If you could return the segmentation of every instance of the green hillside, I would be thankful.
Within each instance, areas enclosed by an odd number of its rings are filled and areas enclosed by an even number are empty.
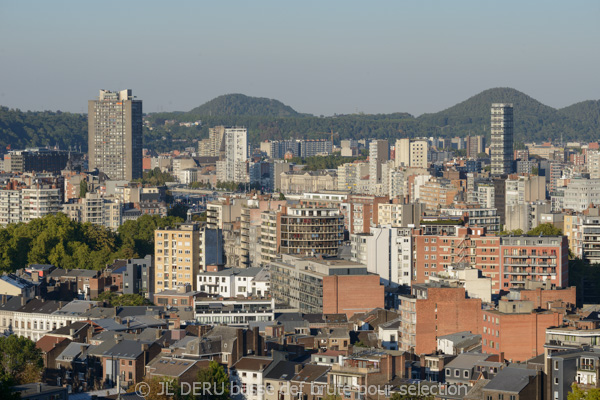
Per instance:
[[[322,117],[299,113],[279,101],[236,94],[220,96],[188,112],[153,113],[146,117],[153,129],[144,129],[144,147],[160,151],[196,146],[196,141],[208,136],[208,127],[220,125],[235,125],[248,127],[250,142],[255,144],[268,139],[301,138],[327,138],[326,132],[336,131],[335,142],[345,138],[377,138],[393,140],[400,137],[461,136],[482,134],[489,136],[490,108],[492,103],[505,102],[514,104],[515,139],[520,142],[553,140],[562,137],[566,140],[596,141],[600,139],[600,100],[584,101],[562,109],[555,109],[545,105],[523,93],[511,88],[494,88],[482,92],[448,109],[435,113],[422,115],[416,118],[407,113],[379,114],[353,114]],[[0,106],[0,149],[10,144],[14,149],[27,146],[58,145],[63,149],[73,145],[87,151],[87,124],[85,115],[56,112],[25,112]],[[165,124],[165,120],[188,121],[202,120],[202,126],[182,127],[177,124]]]
[[[78,149],[87,150],[87,115],[48,111],[36,112],[29,111],[25,112],[16,109],[10,109],[6,107],[0,107],[0,148],[5,148],[9,145],[14,149],[20,149],[30,146],[53,146],[57,145],[62,149],[67,149],[71,146]]]
[[[246,116],[269,117],[296,117],[301,115],[290,107],[277,100],[265,98],[250,97],[242,94],[226,94],[211,100],[200,106],[193,109],[186,114],[189,116],[199,117],[210,116]]]
[[[490,108],[492,103],[512,103],[514,107],[514,131],[517,140],[524,141],[534,140],[539,141],[559,138],[562,132],[564,138],[581,139],[591,131],[598,128],[598,122],[588,118],[584,118],[576,121],[569,114],[545,105],[523,93],[511,88],[496,88],[486,90],[452,107],[434,114],[424,114],[418,118],[422,128],[429,126],[446,127],[440,128],[446,136],[463,136],[470,133],[477,134],[489,134],[490,116]],[[579,107],[575,104],[571,114],[576,114]],[[597,103],[596,110],[600,110]]]

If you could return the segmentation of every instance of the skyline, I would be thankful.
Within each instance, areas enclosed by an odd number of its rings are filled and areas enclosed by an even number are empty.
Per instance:
[[[568,4],[534,1],[524,5],[515,1],[503,2],[501,7],[467,0],[456,3],[430,2],[383,2],[367,9],[357,2],[305,2],[300,6],[269,1],[248,4],[241,2],[199,4],[182,0],[167,7],[156,1],[119,3],[110,0],[99,5],[68,1],[48,3],[35,2],[34,12],[21,2],[0,2],[0,35],[11,39],[0,44],[0,57],[6,79],[0,91],[0,105],[27,110],[57,110],[85,113],[87,101],[96,98],[99,89],[115,90],[132,89],[144,103],[144,112],[188,111],[220,95],[234,93],[277,99],[299,112],[317,115],[406,112],[416,115],[440,111],[492,87],[512,87],[552,107],[561,108],[580,101],[597,99],[600,86],[594,66],[600,62],[593,40],[599,36],[600,3],[583,0]],[[502,25],[501,33],[489,28]]]

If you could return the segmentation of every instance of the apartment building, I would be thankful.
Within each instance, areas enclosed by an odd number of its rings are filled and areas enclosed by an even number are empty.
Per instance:
[[[193,290],[197,290],[197,282],[196,277],[199,271],[200,263],[200,224],[183,224],[178,227],[169,227],[162,229],[157,229],[154,234],[155,250],[154,268],[155,274],[154,280],[156,293],[169,289],[188,284]]]
[[[412,274],[413,244],[412,241],[411,228],[379,227],[372,227],[370,233],[353,234],[350,238],[351,244],[352,261],[359,262],[367,266],[368,272],[380,276],[382,285],[395,287],[401,285],[411,286]]]
[[[129,181],[142,177],[142,101],[134,98],[131,89],[114,92],[101,89],[97,100],[89,100],[88,105],[88,157],[90,170],[96,168],[106,174],[111,180],[125,180]]]
[[[452,265],[470,265],[481,270],[483,275],[492,279],[492,287],[493,293],[514,288],[523,288],[528,280],[543,282],[547,281],[556,288],[564,287],[568,281],[568,245],[567,238],[563,236],[540,237],[520,236],[487,236],[484,228],[458,226],[441,234],[427,234],[427,230],[423,227],[413,232],[413,241],[415,248],[413,282],[424,283],[432,276],[436,276],[445,271]]]
[[[506,359],[514,362],[527,360],[544,353],[545,336],[547,328],[560,325],[563,319],[563,313],[558,311],[539,309],[534,309],[533,302],[524,300],[509,300],[503,299],[498,304],[498,308],[493,310],[483,310],[482,349],[484,353],[503,354]]]
[[[404,138],[402,139],[397,139],[395,145],[395,163],[396,167],[408,167],[427,168],[428,156],[428,140],[424,138],[416,139]]]
[[[272,261],[270,265],[271,279],[271,293],[276,300],[285,303],[303,313],[320,313],[345,314],[349,317],[359,312],[366,312],[378,307],[384,308],[384,288],[380,283],[379,276],[367,273],[367,266],[340,259],[332,258],[302,257],[283,254],[280,259]]]
[[[463,331],[468,331],[474,334],[481,334],[482,330],[481,312],[481,299],[470,299],[466,297],[464,288],[456,287],[449,287],[439,283],[431,283],[427,284],[413,284],[410,295],[401,295],[401,304],[400,308],[401,320],[401,335],[399,341],[399,350],[408,351],[413,351],[417,354],[427,354],[435,352],[437,348],[437,337]]]
[[[344,216],[340,214],[339,209],[329,208],[321,208],[292,207],[284,209],[277,224],[279,252],[283,254],[312,255],[317,254],[334,256],[338,254],[338,249],[341,245],[344,238]]]

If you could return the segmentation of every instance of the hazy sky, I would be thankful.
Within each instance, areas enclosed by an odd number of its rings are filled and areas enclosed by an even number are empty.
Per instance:
[[[293,1],[122,1],[48,1],[0,0],[0,105],[27,110],[58,110],[87,113],[87,100],[97,97],[99,89],[116,90],[130,88],[144,103],[144,112],[188,110],[222,94],[236,93],[277,99],[299,111],[316,114],[409,112],[415,115],[442,110],[486,89],[501,86],[516,88],[548,105],[559,108],[583,100],[600,98],[600,1],[454,0],[426,1]]]

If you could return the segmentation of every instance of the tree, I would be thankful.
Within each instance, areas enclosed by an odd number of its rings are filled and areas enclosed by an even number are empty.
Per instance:
[[[504,230],[500,232],[497,233],[498,236],[503,236],[512,235],[519,236],[524,234],[523,230],[519,228],[519,229],[512,230],[508,231]]]
[[[281,201],[285,201],[286,199],[285,195],[283,193],[279,193],[279,200]]]
[[[79,197],[81,198],[85,198],[86,194],[88,191],[88,185],[86,180],[84,179],[82,179],[80,183],[79,193]]]
[[[106,291],[101,293],[95,301],[104,301],[108,303],[112,307],[132,306],[136,306],[151,305],[150,301],[141,295],[137,294],[118,294],[114,292]]]
[[[600,400],[600,389],[596,388],[591,388],[584,391],[575,383],[573,383],[572,387],[572,392],[569,393],[567,399],[570,400]]]
[[[211,389],[211,393],[203,393],[195,398],[199,400],[225,400],[229,399],[230,387],[229,378],[223,367],[213,359],[207,368],[201,369],[198,373],[196,381],[202,383],[200,387],[203,387],[207,382]]]
[[[559,236],[563,234],[561,229],[556,227],[551,223],[545,223],[539,225],[535,228],[526,233],[528,234],[526,235],[533,236],[537,236],[541,235],[546,236]]]
[[[168,216],[182,218],[180,219],[186,220],[187,218],[187,212],[189,208],[189,207],[181,203],[178,203],[174,205],[168,210]]]
[[[0,382],[6,382],[11,385],[22,384],[37,382],[41,379],[41,373],[43,369],[43,362],[40,350],[36,347],[34,342],[27,338],[15,335],[11,335],[7,337],[0,337]]]

